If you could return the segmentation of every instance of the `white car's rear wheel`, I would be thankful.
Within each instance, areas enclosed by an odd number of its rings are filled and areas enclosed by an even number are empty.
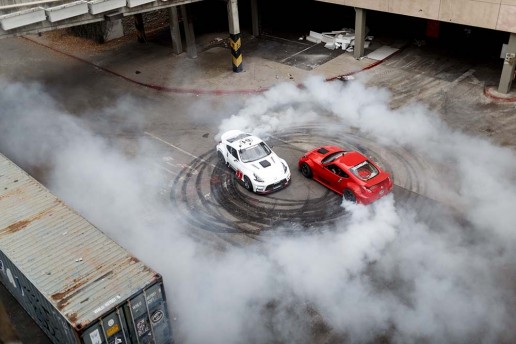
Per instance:
[[[227,165],[227,163],[222,152],[218,151],[218,155],[217,153],[219,161],[224,164]]]

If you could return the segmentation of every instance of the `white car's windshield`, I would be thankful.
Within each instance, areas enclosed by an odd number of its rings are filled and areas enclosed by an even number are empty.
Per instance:
[[[270,148],[263,142],[262,142],[257,145],[240,150],[240,153],[241,161],[245,163],[254,161],[265,157],[269,155],[271,152]]]
[[[379,172],[377,168],[368,161],[365,161],[351,168],[352,173],[360,179],[365,181],[370,179],[376,176]]]

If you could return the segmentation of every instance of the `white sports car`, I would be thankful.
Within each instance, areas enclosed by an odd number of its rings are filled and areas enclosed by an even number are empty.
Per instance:
[[[276,191],[285,187],[290,183],[291,174],[287,163],[276,155],[266,143],[256,136],[237,130],[231,130],[223,134],[216,148],[219,159],[228,166],[235,170],[237,178],[242,181],[245,188],[254,192],[264,194]]]

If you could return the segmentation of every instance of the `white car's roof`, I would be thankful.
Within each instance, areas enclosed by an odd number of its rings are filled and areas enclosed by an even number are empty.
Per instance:
[[[240,148],[253,146],[263,141],[255,136],[245,132],[238,130],[231,130],[222,134],[221,139],[228,142],[232,146]]]

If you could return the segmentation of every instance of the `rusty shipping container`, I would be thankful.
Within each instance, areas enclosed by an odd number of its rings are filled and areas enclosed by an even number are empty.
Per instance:
[[[145,343],[164,344],[173,342],[162,277],[136,258],[77,213],[6,157],[0,154],[0,280],[54,343],[116,344],[135,343]]]

